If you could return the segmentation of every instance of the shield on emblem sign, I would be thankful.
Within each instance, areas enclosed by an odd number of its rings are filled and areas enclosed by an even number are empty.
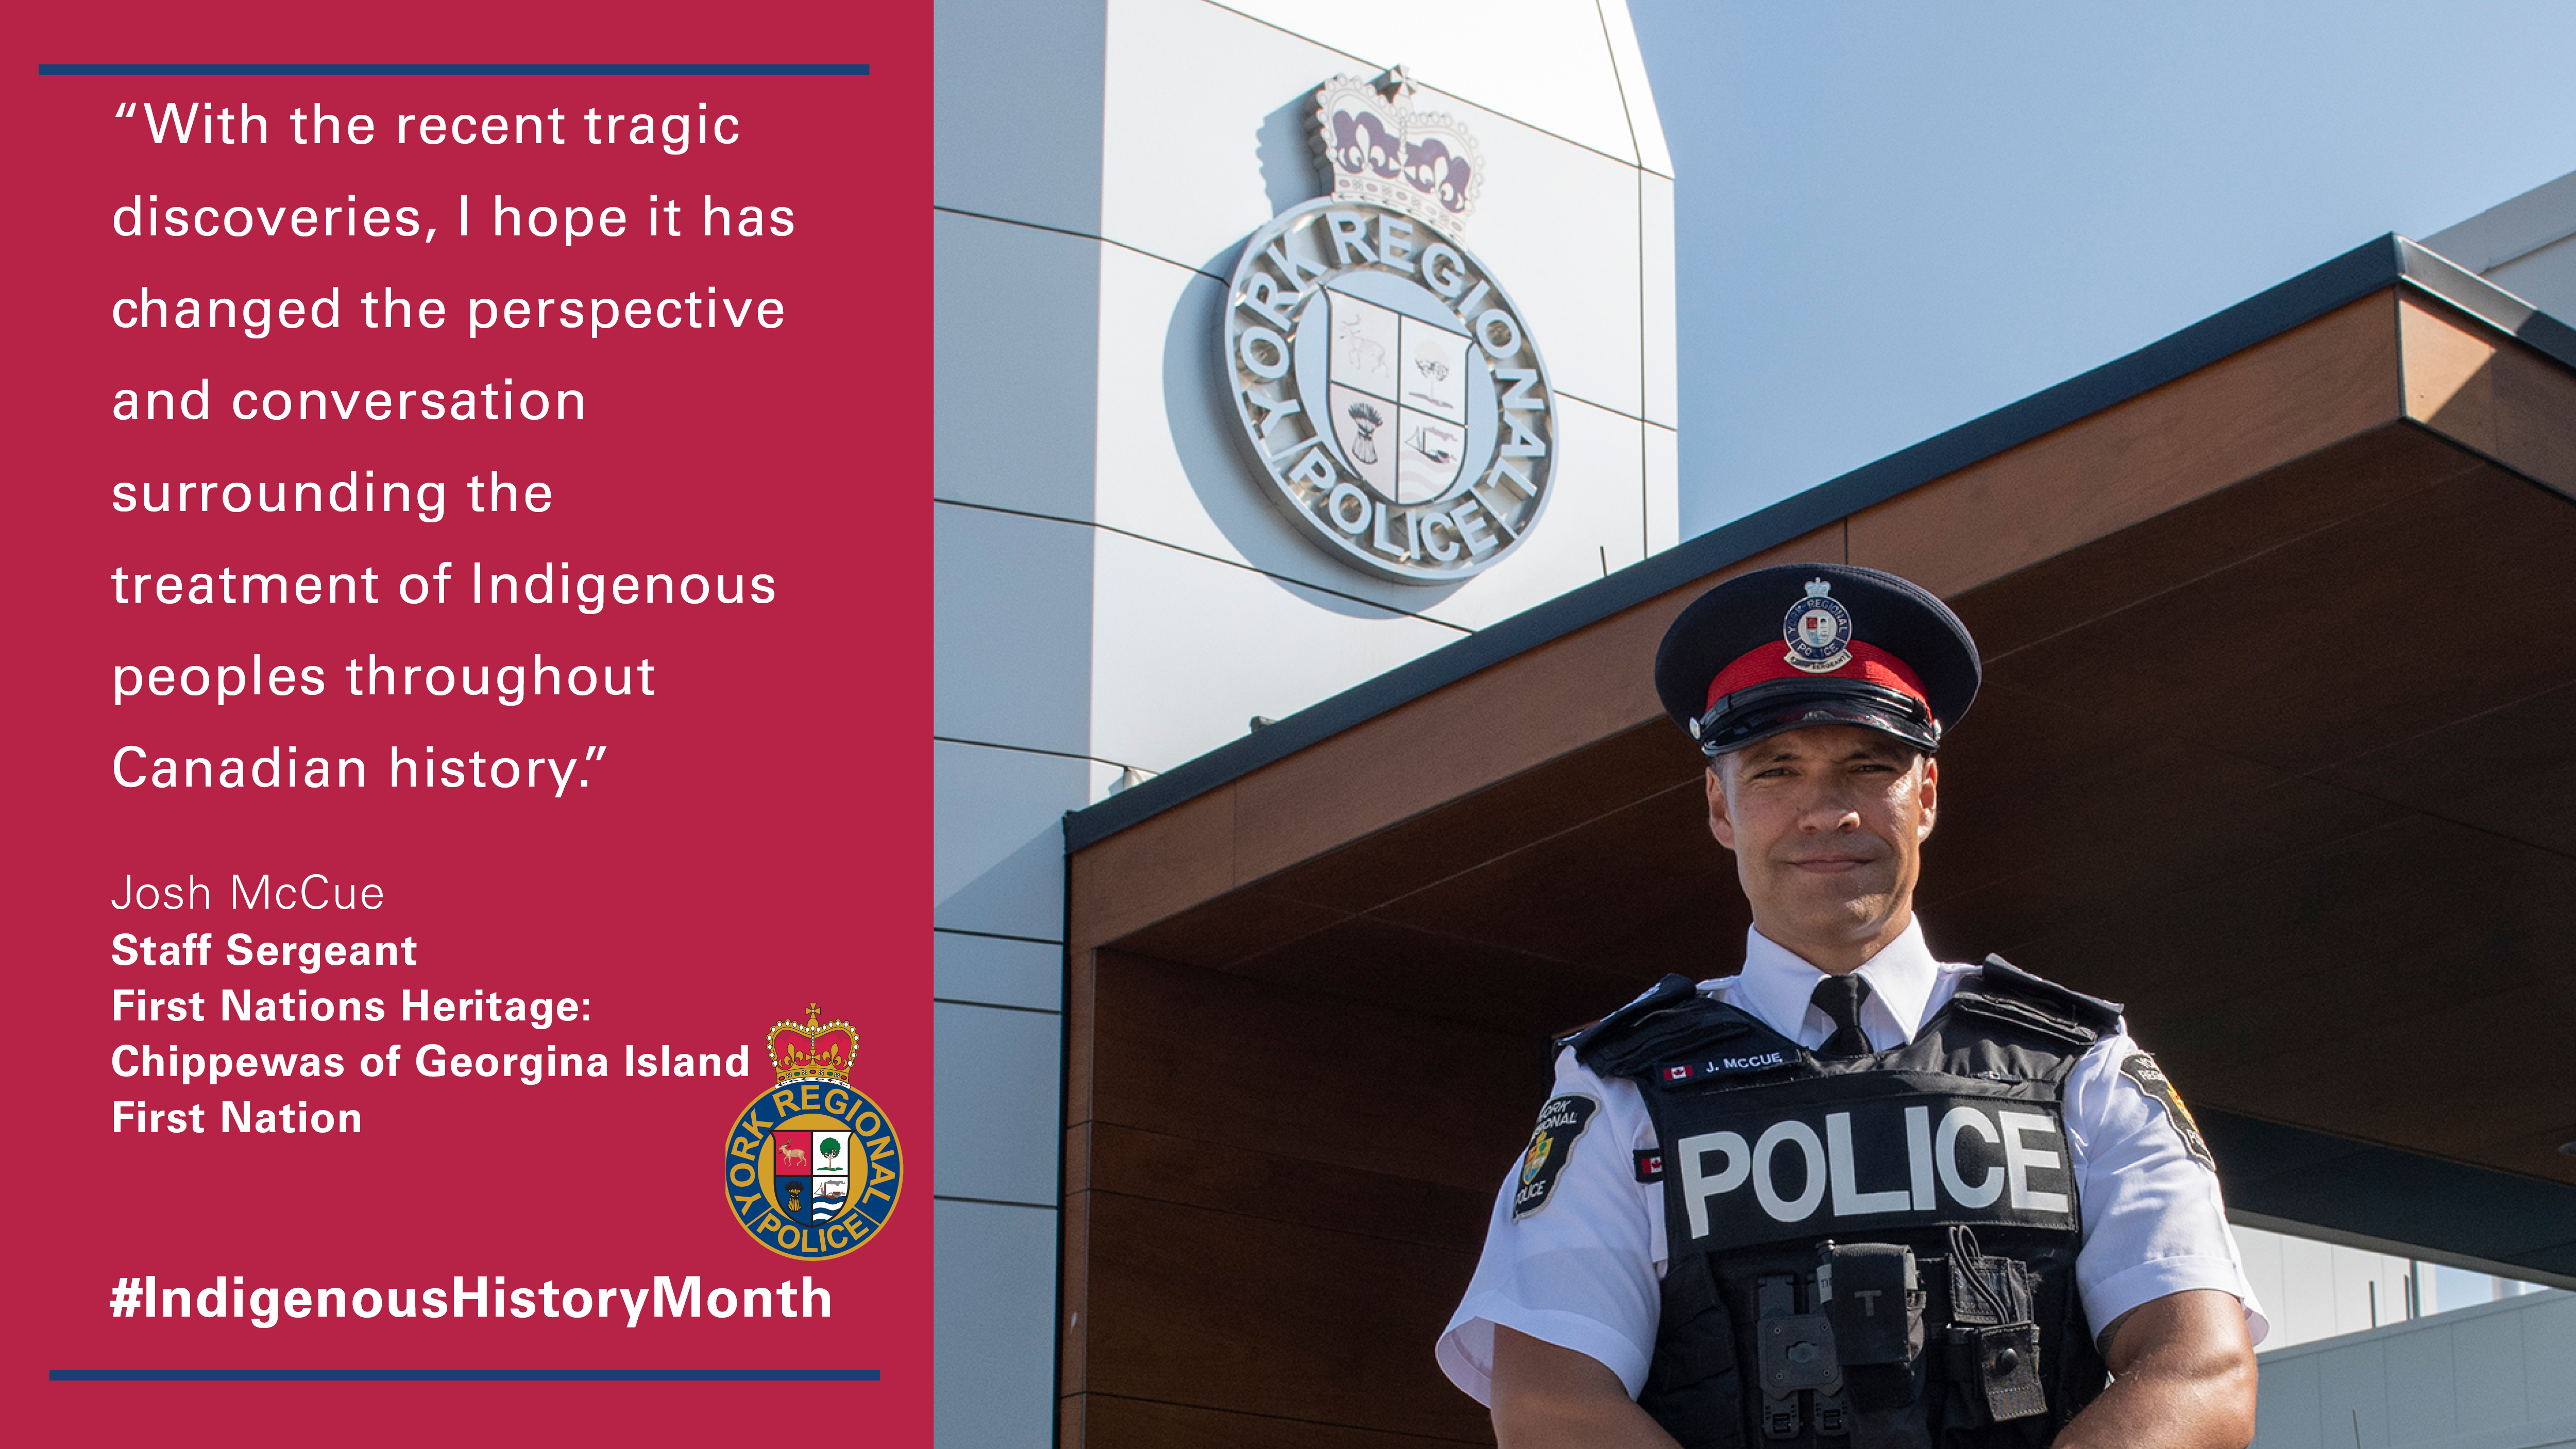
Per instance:
[[[1399,445],[1396,434],[1400,409],[1390,401],[1335,382],[1328,390],[1335,436],[1343,454],[1362,481],[1381,497],[1393,500],[1397,495]]]
[[[814,1139],[822,1134],[807,1130],[781,1130],[772,1133],[769,1140],[771,1173],[769,1197],[780,1217],[799,1226],[811,1224],[813,1159],[816,1145]]]
[[[1401,318],[1403,365],[1398,372],[1403,408],[1396,499],[1407,504],[1428,502],[1443,496],[1457,480],[1466,452],[1466,397],[1469,365],[1467,336],[1412,316]]]
[[[809,1221],[816,1226],[831,1221],[848,1205],[851,1187],[849,1174],[818,1173],[813,1179],[810,1190]]]
[[[773,1173],[779,1176],[810,1174],[813,1170],[814,1133],[809,1130],[780,1130],[772,1133],[769,1138]]]
[[[1328,287],[1327,298],[1329,405],[1334,438],[1347,465],[1379,496],[1396,504],[1424,504],[1443,496],[1456,484],[1467,453],[1468,335]]]
[[[1325,292],[1328,333],[1328,399],[1333,436],[1345,461],[1374,492],[1390,500],[1397,498],[1399,406],[1397,402],[1401,317],[1388,309],[1330,289]]]
[[[850,1169],[856,1155],[849,1134],[823,1130],[814,1132],[815,1168],[809,1190],[808,1222],[819,1225],[833,1220],[848,1205],[851,1181]]]

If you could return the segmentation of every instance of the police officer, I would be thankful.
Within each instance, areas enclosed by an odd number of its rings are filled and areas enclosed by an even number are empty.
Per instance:
[[[1695,984],[1675,975],[1561,1046],[1554,1092],[1498,1197],[1478,1271],[1436,1351],[1451,1380],[1489,1406],[1504,1449],[2024,1446],[2243,1446],[2251,1439],[2261,1318],[2228,1233],[2213,1163],[2181,1099],[2127,1033],[2118,1008],[1989,958],[1979,966],[1936,962],[1910,909],[1922,842],[1935,824],[1941,739],[1967,712],[1982,674],[1972,639],[1941,601],[1903,578],[1850,565],[1801,565],[1742,574],[1697,599],[1671,626],[1655,664],[1658,694],[1706,755],[1710,830],[1733,856],[1754,917],[1740,974]],[[2083,850],[2100,822],[2070,821],[2032,850]]]

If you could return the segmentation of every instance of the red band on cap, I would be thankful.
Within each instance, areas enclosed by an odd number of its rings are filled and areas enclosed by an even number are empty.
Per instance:
[[[1771,641],[1744,654],[1720,671],[1711,684],[1704,708],[1714,707],[1720,697],[1748,687],[1776,680],[1798,678],[1833,678],[1858,680],[1898,690],[1931,708],[1924,687],[1914,672],[1894,656],[1867,643],[1855,641],[1846,646],[1851,661],[1834,670],[1817,672],[1802,670],[1789,663],[1783,645]]]

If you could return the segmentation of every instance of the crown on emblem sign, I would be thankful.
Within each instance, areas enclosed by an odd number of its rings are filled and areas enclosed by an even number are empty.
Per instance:
[[[1829,597],[1831,592],[1831,585],[1829,581],[1821,579],[1807,581],[1805,588],[1806,597]]]
[[[1484,180],[1481,149],[1465,127],[1448,114],[1416,112],[1412,107],[1413,84],[1400,65],[1377,83],[1353,75],[1338,75],[1318,89],[1315,139],[1336,200],[1371,202],[1407,213],[1449,234],[1461,231],[1472,212]]]
[[[819,1007],[809,1002],[806,1022],[780,1021],[769,1031],[768,1048],[778,1082],[809,1081],[835,1081],[848,1084],[857,1042],[856,1028],[844,1020],[818,1024]]]

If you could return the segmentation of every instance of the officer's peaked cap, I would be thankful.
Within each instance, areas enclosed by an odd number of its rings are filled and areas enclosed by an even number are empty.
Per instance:
[[[1852,565],[1811,563],[1766,568],[1728,579],[1689,605],[1668,629],[1657,656],[1654,682],[1667,713],[1713,757],[1784,731],[1813,725],[1846,724],[1882,731],[1930,754],[1969,709],[1981,681],[1980,657],[1966,627],[1942,601],[1915,583],[1886,572]]]

